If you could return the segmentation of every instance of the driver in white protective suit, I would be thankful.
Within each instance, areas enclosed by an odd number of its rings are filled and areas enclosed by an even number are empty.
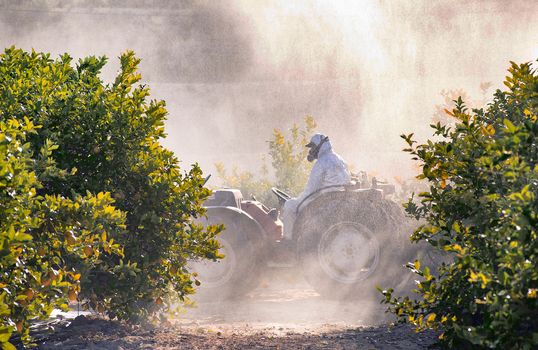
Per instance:
[[[284,239],[288,240],[292,239],[293,225],[296,218],[296,214],[297,206],[307,197],[314,192],[327,186],[340,185],[345,185],[351,183],[351,176],[345,161],[337,154],[333,152],[331,144],[328,137],[322,134],[318,133],[313,135],[310,141],[306,146],[310,148],[307,159],[311,162],[317,159],[311,171],[306,187],[299,197],[290,199],[285,202],[282,215],[282,221],[284,225]]]

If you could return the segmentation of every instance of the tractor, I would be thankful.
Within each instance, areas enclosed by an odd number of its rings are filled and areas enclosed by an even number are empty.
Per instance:
[[[405,218],[399,205],[387,198],[394,190],[394,186],[363,175],[355,177],[350,185],[325,187],[311,194],[298,205],[292,241],[283,239],[283,224],[279,217],[279,210],[269,208],[255,199],[245,200],[238,189],[216,189],[205,203],[208,224],[224,224],[225,228],[217,238],[221,246],[220,252],[226,257],[217,261],[197,261],[190,264],[192,271],[196,272],[201,283],[198,294],[219,300],[237,298],[257,287],[261,276],[269,269],[299,267],[307,281],[321,296],[332,298],[362,297],[377,294],[375,286],[388,281],[393,284],[402,274],[398,261],[406,238],[400,227]],[[281,206],[291,197],[277,188],[271,188]]]

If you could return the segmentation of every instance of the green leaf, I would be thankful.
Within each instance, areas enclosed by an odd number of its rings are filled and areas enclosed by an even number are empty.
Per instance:
[[[517,131],[517,127],[509,120],[507,119],[503,119],[503,123],[506,127],[510,133],[513,133]]]
[[[1,343],[2,349],[3,350],[17,350],[15,346],[8,342],[4,342],[6,343]]]
[[[4,326],[0,326],[0,343],[4,343],[8,342],[12,334],[12,328],[10,327]]]

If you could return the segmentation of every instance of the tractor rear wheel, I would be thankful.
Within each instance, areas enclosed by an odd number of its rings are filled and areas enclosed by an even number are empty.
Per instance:
[[[299,259],[308,282],[323,296],[331,298],[378,298],[377,285],[397,284],[399,275],[406,272],[400,259],[403,243],[403,236],[398,229],[398,222],[404,218],[396,204],[384,199],[373,200],[366,196],[359,195],[354,192],[335,192],[325,194],[303,209],[299,223],[297,247]]]

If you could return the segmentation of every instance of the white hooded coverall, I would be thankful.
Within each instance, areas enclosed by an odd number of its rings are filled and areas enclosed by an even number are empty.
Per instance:
[[[330,141],[326,141],[321,146],[318,154],[318,158],[312,169],[306,186],[303,192],[296,198],[292,198],[286,201],[283,209],[282,218],[284,229],[284,239],[292,239],[293,227],[296,217],[296,210],[298,205],[307,197],[312,193],[324,187],[336,185],[345,185],[350,183],[351,179],[350,173],[344,160],[332,150],[332,146]],[[316,134],[312,137],[311,142],[317,145],[326,137],[322,134]]]

